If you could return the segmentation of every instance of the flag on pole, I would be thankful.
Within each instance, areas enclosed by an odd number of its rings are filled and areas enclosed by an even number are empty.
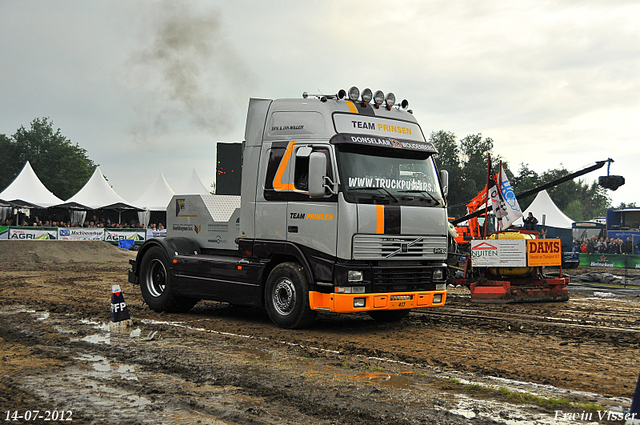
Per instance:
[[[500,224],[500,230],[504,230],[513,224],[514,221],[523,216],[522,212],[518,203],[516,197],[504,170],[501,162],[499,174],[490,180],[489,186],[489,196],[492,207]]]

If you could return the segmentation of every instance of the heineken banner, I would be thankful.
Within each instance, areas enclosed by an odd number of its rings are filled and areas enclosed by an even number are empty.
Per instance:
[[[104,240],[108,242],[117,244],[119,240],[124,239],[133,239],[136,244],[142,244],[146,239],[146,229],[130,229],[132,230],[124,229],[105,229],[105,236]]]
[[[583,254],[579,254],[580,260],[580,266],[597,267],[624,268],[633,268],[640,269],[640,255],[622,254]]]
[[[27,227],[9,227],[9,232],[8,239],[29,240],[57,240],[58,233],[57,228]]]
[[[61,240],[104,240],[104,229],[100,228],[58,228],[58,238]]]

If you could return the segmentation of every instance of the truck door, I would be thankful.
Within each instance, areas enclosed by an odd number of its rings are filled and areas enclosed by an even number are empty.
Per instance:
[[[311,199],[308,195],[309,155],[313,152],[320,152],[325,154],[327,158],[327,164],[326,175],[335,182],[332,158],[328,146],[306,143],[302,143],[295,147],[293,161],[293,195],[288,203],[287,216],[287,240],[314,251],[332,256],[336,256],[338,219],[336,196],[328,192],[323,199]]]

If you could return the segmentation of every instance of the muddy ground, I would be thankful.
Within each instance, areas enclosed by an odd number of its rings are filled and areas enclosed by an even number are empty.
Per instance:
[[[42,241],[0,241],[0,421],[22,423],[37,416],[35,423],[65,422],[88,424],[134,423],[271,424],[550,424],[584,417],[595,423],[619,423],[630,403],[640,371],[640,291],[631,290],[615,296],[616,289],[605,287],[572,292],[569,302],[508,305],[479,305],[470,303],[467,289],[451,288],[443,315],[413,313],[399,323],[379,324],[365,315],[322,315],[310,329],[293,331],[275,328],[264,311],[208,301],[199,303],[189,314],[158,314],[145,307],[138,287],[127,283],[128,260],[136,255],[102,242]],[[121,285],[134,326],[121,332],[109,331],[111,285]]]

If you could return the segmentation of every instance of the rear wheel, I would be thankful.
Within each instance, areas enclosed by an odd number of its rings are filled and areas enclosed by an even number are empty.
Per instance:
[[[143,297],[151,309],[157,312],[185,312],[190,310],[199,300],[194,298],[182,297],[172,294],[172,280],[170,272],[169,261],[168,257],[162,248],[154,246],[145,253],[141,262],[139,283]]]
[[[394,322],[398,321],[408,316],[410,312],[410,308],[405,310],[396,310],[374,311],[368,311],[369,316],[376,321],[385,323]]]
[[[309,326],[315,319],[317,313],[309,308],[309,284],[304,270],[299,264],[291,262],[286,262],[276,266],[270,273],[266,283],[265,296],[265,305],[270,318],[277,325],[284,328],[295,329],[303,328]]]

